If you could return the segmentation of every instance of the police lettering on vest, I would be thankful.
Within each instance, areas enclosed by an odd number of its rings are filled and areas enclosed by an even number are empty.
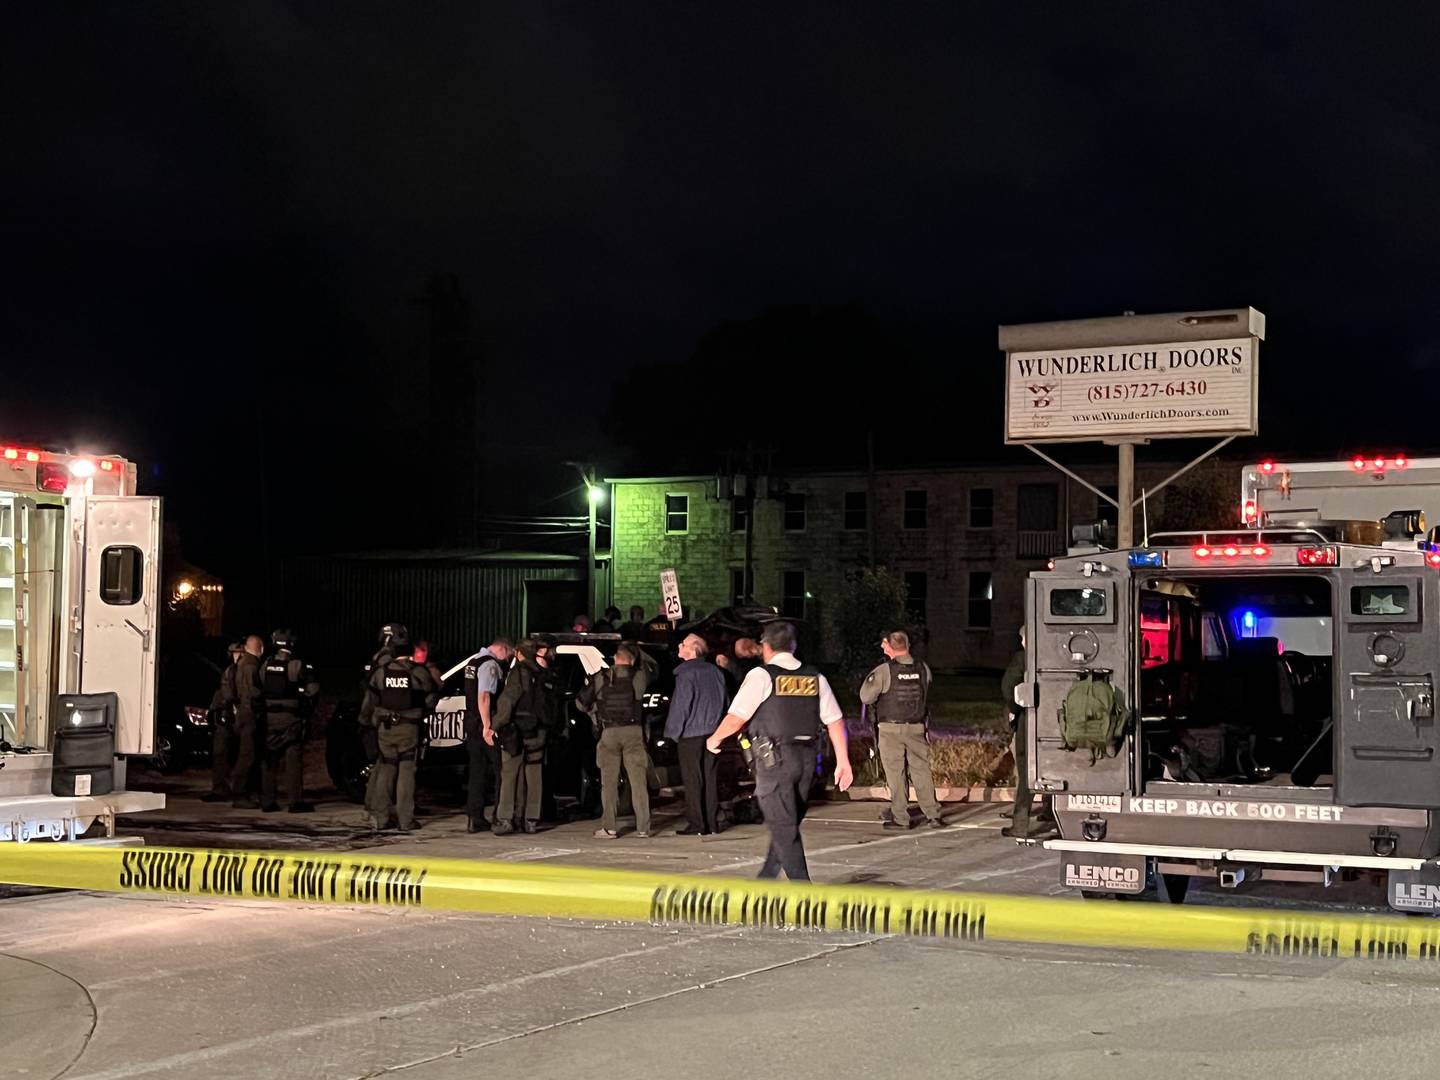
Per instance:
[[[807,664],[791,671],[776,665],[764,665],[763,669],[772,680],[772,692],[757,709],[749,725],[753,733],[782,741],[814,738],[820,730],[820,672]]]
[[[266,663],[262,675],[262,687],[267,703],[271,708],[282,707],[294,708],[298,705],[301,695],[301,686],[292,676],[292,668],[300,667],[286,651],[274,654]]]
[[[415,666],[413,661],[406,659],[391,660],[382,671],[379,705],[392,714],[418,714],[424,712],[425,694],[415,683],[412,672]]]
[[[640,722],[640,709],[634,690],[634,670],[621,665],[612,669],[602,677],[603,681],[598,694],[599,718],[604,728],[634,725]]]
[[[923,665],[917,661],[907,664],[892,659],[887,662],[889,670],[890,688],[879,697],[876,703],[876,714],[878,722],[904,724],[923,723],[927,718],[928,688]]]

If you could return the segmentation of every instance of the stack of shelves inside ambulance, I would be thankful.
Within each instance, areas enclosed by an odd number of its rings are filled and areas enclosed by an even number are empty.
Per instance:
[[[17,600],[19,596],[19,582],[17,574],[17,535],[16,508],[13,500],[0,497],[0,740],[17,742],[18,700]]]

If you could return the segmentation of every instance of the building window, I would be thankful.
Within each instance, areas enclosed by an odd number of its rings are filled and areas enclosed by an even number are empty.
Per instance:
[[[745,581],[745,571],[743,567],[730,569],[730,581],[731,603],[732,607],[744,607],[748,602],[748,592]]]
[[[993,527],[994,517],[994,488],[970,488],[969,493],[968,520],[969,527],[973,529],[989,529]]]
[[[688,504],[689,496],[684,494],[666,494],[665,499],[665,533],[688,533]]]
[[[843,529],[848,530],[863,530],[867,528],[867,492],[848,492],[844,493],[843,516]]]
[[[783,527],[785,531],[803,531],[806,527],[806,502],[807,496],[803,493],[788,493],[784,495],[783,508]]]
[[[805,616],[807,595],[805,582],[806,576],[804,571],[783,571],[782,576],[782,592],[781,613],[787,617],[801,619]]]
[[[911,619],[918,623],[925,623],[927,616],[928,575],[926,571],[908,571],[903,574],[906,591],[906,609]]]
[[[731,500],[730,525],[732,532],[745,532],[748,513],[748,500],[738,497]]]
[[[1059,490],[1057,485],[1048,483],[1020,484],[1017,494],[1017,555],[1022,558],[1045,558],[1064,550],[1064,540],[1059,530]]]
[[[926,529],[928,525],[928,492],[923,489],[905,491],[903,509],[903,528],[908,529]]]
[[[969,575],[967,625],[972,628],[989,628],[992,624],[993,581],[991,571],[972,571]]]

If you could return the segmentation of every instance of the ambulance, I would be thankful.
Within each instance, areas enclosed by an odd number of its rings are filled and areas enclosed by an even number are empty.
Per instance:
[[[161,500],[136,494],[136,465],[120,457],[62,453],[0,441],[0,842],[77,841],[99,824],[90,840],[114,839],[116,815],[163,808],[164,795],[127,790],[127,760],[154,753],[157,638],[160,599]]]
[[[1061,883],[1093,897],[1148,893],[1179,903],[1195,878],[1242,890],[1257,881],[1310,883],[1369,882],[1383,888],[1393,909],[1440,914],[1440,746],[1435,697],[1440,653],[1440,560],[1423,521],[1440,461],[1370,457],[1327,467],[1258,463],[1242,470],[1242,524],[1207,531],[1150,535],[1143,546],[1123,551],[1082,544],[1029,578],[1026,589],[1027,668],[1015,702],[1026,710],[1030,783],[1052,797],[1060,836],[1044,843],[1059,858]]]

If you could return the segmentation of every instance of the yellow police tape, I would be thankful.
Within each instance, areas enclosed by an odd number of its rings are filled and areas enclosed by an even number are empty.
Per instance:
[[[377,854],[98,847],[37,843],[0,845],[0,883],[149,895],[341,904],[640,922],[663,925],[738,926],[832,930],[973,942],[1022,942],[1234,953],[1264,956],[1440,960],[1440,922],[1421,918],[1205,908],[1138,903],[1096,903],[1073,900],[835,884],[803,884],[593,868]]]

